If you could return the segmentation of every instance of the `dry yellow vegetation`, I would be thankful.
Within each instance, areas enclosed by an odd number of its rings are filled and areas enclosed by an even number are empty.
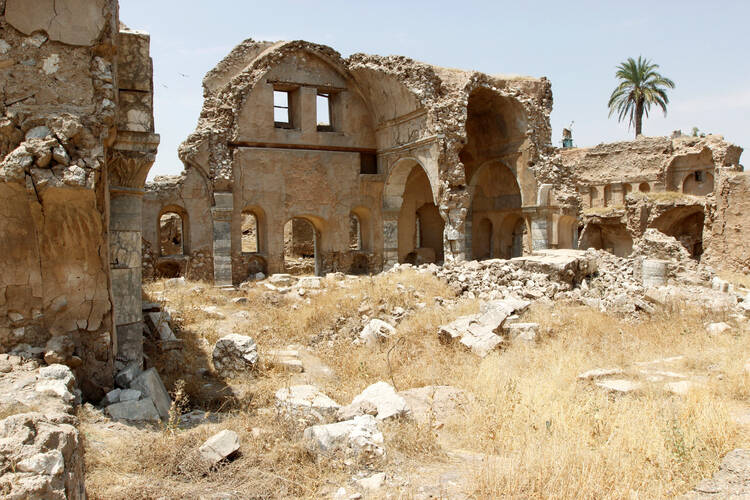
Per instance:
[[[358,316],[361,304],[388,310],[398,306],[413,312],[398,324],[396,334],[377,350],[351,346],[351,337],[317,341],[313,352],[334,371],[336,377],[317,385],[332,398],[344,405],[369,384],[382,380],[393,384],[400,390],[428,385],[452,385],[475,395],[465,411],[438,427],[405,421],[383,424],[387,453],[382,462],[355,465],[333,457],[316,457],[302,446],[303,423],[274,412],[273,392],[291,382],[289,373],[262,369],[253,380],[217,380],[211,385],[246,386],[248,397],[217,405],[226,412],[220,423],[201,425],[193,429],[136,429],[114,432],[98,422],[95,413],[81,412],[86,443],[87,487],[91,498],[183,498],[224,491],[242,491],[246,498],[314,498],[348,484],[354,472],[366,467],[409,480],[391,492],[398,498],[414,498],[429,478],[429,468],[458,467],[463,479],[459,487],[468,498],[666,498],[681,494],[714,471],[723,455],[735,447],[750,446],[750,434],[732,417],[750,407],[750,377],[742,367],[750,357],[749,333],[738,327],[716,336],[706,333],[705,323],[732,319],[675,303],[639,323],[571,304],[535,305],[522,318],[541,324],[541,339],[535,343],[515,342],[481,360],[458,346],[440,345],[435,330],[441,324],[479,309],[476,300],[461,300],[448,307],[437,307],[435,297],[455,298],[450,288],[433,277],[411,271],[337,283],[326,279],[326,289],[308,302],[262,292],[261,286],[242,292],[221,291],[201,284],[202,292],[191,292],[192,286],[165,290],[162,281],[148,285],[146,294],[163,293],[170,307],[181,312],[178,336],[186,342],[181,363],[169,365],[169,357],[151,356],[170,387],[183,378],[190,405],[217,409],[216,395],[205,394],[205,377],[196,376],[200,369],[210,369],[210,349],[228,323],[235,332],[249,334],[258,342],[261,358],[265,350],[303,343],[346,318]],[[195,450],[209,436],[225,427],[237,431],[242,442],[238,459],[216,470],[208,470],[196,459]],[[576,380],[579,372],[599,368],[622,367],[624,377],[642,382],[642,391],[614,396],[590,382]],[[662,382],[648,381],[654,370],[678,371],[696,382],[694,390],[682,397],[665,391]],[[216,304],[230,318],[224,322],[208,319],[198,306]],[[450,461],[457,452],[483,457],[475,463]],[[676,356],[683,358],[654,365],[636,364]],[[248,297],[248,303],[240,306],[229,301],[236,296]]]

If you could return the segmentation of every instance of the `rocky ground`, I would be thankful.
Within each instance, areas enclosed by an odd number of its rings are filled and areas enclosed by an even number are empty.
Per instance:
[[[117,376],[119,386],[97,404],[84,404],[73,418],[84,439],[87,492],[90,498],[429,498],[552,497],[661,498],[688,494],[702,498],[747,494],[746,450],[750,445],[750,351],[744,287],[721,280],[711,270],[668,254],[663,286],[643,286],[638,258],[621,259],[602,252],[560,251],[506,261],[495,260],[448,265],[400,266],[372,278],[332,274],[324,278],[275,275],[246,283],[235,290],[223,290],[177,278],[146,285],[144,306],[147,361],[145,370],[125,368]],[[13,368],[2,382],[38,395],[40,358],[50,352],[17,352],[30,368]],[[61,398],[76,402],[72,384]]]

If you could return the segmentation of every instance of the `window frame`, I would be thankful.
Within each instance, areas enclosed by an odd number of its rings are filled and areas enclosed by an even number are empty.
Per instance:
[[[293,117],[292,94],[292,90],[289,89],[273,88],[273,100],[274,126],[275,128],[290,129],[294,129]],[[285,106],[276,105],[276,93],[282,93],[286,94],[287,105]],[[286,110],[287,118],[286,122],[276,120],[276,109],[282,109]]]
[[[332,106],[334,93],[330,91],[318,89],[316,96],[316,127],[318,132],[332,132],[336,129],[334,127],[333,114],[333,110]],[[325,97],[327,104],[328,125],[321,125],[317,123],[318,107],[319,102],[317,97]]]

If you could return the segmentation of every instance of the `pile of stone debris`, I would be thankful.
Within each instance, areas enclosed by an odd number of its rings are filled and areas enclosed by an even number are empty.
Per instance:
[[[527,256],[506,260],[464,261],[447,263],[441,267],[431,264],[415,267],[419,272],[430,273],[449,283],[460,295],[489,301],[503,299],[523,299],[534,301],[568,300],[587,305],[598,310],[635,316],[653,312],[655,305],[677,300],[740,313],[750,310],[750,291],[733,287],[716,276],[710,268],[692,260],[684,249],[675,239],[650,229],[637,243],[633,254],[628,257],[618,257],[602,250],[543,250]],[[414,267],[408,264],[393,266],[389,272],[398,272]]]

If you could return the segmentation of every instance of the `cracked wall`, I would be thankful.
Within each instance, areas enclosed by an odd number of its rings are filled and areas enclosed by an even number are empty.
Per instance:
[[[133,129],[121,120],[133,108],[120,92],[130,90],[118,84],[118,54],[129,53],[119,29],[117,1],[107,0],[41,0],[37,2],[9,0],[0,4],[0,197],[3,201],[0,211],[0,298],[0,350],[5,352],[27,345],[41,357],[50,338],[63,336],[75,345],[74,354],[65,360],[76,372],[86,396],[95,398],[110,386],[118,350],[117,318],[127,309],[119,305],[129,299],[140,301],[140,273],[124,296],[113,285],[111,268],[140,267],[140,241],[137,253],[127,248],[127,235],[110,231],[110,183],[123,175],[145,181],[112,158],[124,143],[118,137],[118,128]],[[139,147],[130,147],[126,154],[136,163],[141,160]],[[138,165],[147,171],[153,158]],[[151,87],[140,93],[151,96]],[[153,131],[152,120],[145,128]]]

